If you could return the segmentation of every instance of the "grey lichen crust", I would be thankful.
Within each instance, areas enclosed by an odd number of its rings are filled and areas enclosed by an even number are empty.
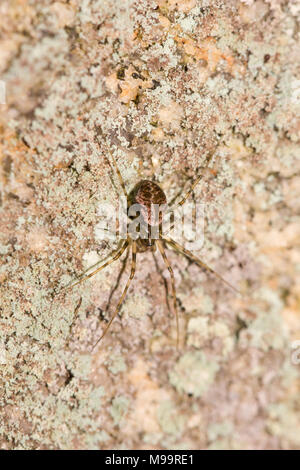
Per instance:
[[[300,366],[291,360],[291,347],[300,339],[299,216],[299,151],[300,127],[299,0],[122,0],[17,1],[2,0],[0,7],[0,79],[6,83],[6,105],[0,105],[0,443],[3,449],[130,449],[151,448],[300,449]],[[188,189],[210,152],[215,152],[210,177],[205,177],[195,190],[194,198],[205,205],[206,224],[204,246],[197,254],[243,293],[240,297],[202,269],[173,251],[167,252],[175,274],[180,315],[180,352],[175,349],[176,327],[165,290],[169,275],[159,257],[144,252],[137,257],[137,275],[112,329],[99,346],[92,350],[113,310],[130,270],[129,263],[107,310],[109,296],[118,279],[121,264],[115,263],[71,292],[59,290],[97,260],[106,259],[119,241],[99,237],[99,206],[106,201],[116,207],[121,188],[106,157],[113,154],[129,191],[140,180],[155,177],[171,201],[181,188]]]

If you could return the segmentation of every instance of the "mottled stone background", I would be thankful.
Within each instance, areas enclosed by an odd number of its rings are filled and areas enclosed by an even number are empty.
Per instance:
[[[73,0],[56,2],[49,0],[0,0],[0,80],[6,84],[6,104],[0,104],[0,288],[0,442],[3,449],[172,449],[300,449],[299,353],[291,348],[300,337],[300,292],[299,149],[300,129],[299,0]],[[198,255],[242,291],[242,297],[177,253],[168,251],[175,274],[180,315],[181,350],[175,351],[175,320],[168,306],[166,288],[168,273],[157,254],[139,254],[136,276],[120,314],[103,342],[91,352],[124,286],[131,266],[127,266],[108,310],[106,306],[122,265],[119,261],[75,289],[52,297],[59,289],[93,263],[109,255],[118,242],[100,240],[98,206],[105,201],[116,205],[121,186],[104,156],[113,153],[129,190],[141,179],[156,175],[169,200],[190,186],[207,154],[215,149],[214,177],[204,178],[195,191],[195,199],[206,203],[205,243]]]

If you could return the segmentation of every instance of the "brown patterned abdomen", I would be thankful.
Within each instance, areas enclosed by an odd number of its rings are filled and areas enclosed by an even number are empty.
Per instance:
[[[142,207],[142,214],[145,221],[147,223],[150,225],[158,225],[151,217],[151,206],[154,204],[161,206],[161,205],[166,204],[167,200],[165,194],[161,188],[155,183],[149,180],[142,180],[134,189],[132,195],[132,204],[140,204]],[[162,220],[162,213],[160,210],[159,215],[159,224]]]

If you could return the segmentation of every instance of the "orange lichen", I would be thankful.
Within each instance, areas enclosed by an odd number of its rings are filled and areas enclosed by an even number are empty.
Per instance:
[[[118,74],[115,70],[108,76],[105,81],[107,88],[113,93],[117,93],[120,89],[119,99],[123,104],[127,104],[131,101],[134,101],[137,97],[140,91],[152,87],[153,83],[152,79],[149,79],[146,70],[141,74],[136,71],[134,67],[131,64],[124,72],[124,77],[119,79]]]
[[[210,70],[214,71],[220,61],[225,59],[229,70],[233,66],[234,60],[232,56],[221,51],[216,45],[216,40],[212,37],[208,37],[199,44],[196,39],[185,33],[179,24],[173,24],[165,15],[159,15],[159,21],[161,26],[165,31],[168,34],[173,38],[179,47],[179,48],[185,56],[184,58],[187,63],[193,60],[197,61],[202,60],[206,61]]]
[[[201,60],[205,60],[207,62],[208,66],[211,71],[215,70],[218,64],[222,59],[226,61],[229,69],[232,67],[234,60],[232,56],[228,56],[224,54],[221,50],[216,47],[214,38],[209,37],[199,46],[194,39],[190,38],[175,36],[174,39],[177,43],[183,50],[187,56],[187,63],[189,60],[189,58],[196,59],[197,61]]]

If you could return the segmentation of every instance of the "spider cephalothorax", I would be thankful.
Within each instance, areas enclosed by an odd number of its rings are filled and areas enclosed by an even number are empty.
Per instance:
[[[116,307],[115,311],[95,345],[104,337],[110,326],[120,309],[136,270],[136,258],[137,252],[143,252],[158,249],[170,274],[171,281],[174,313],[176,317],[177,337],[177,347],[179,336],[179,327],[176,296],[175,279],[174,274],[166,253],[165,249],[167,245],[196,263],[201,267],[209,271],[235,290],[231,285],[190,251],[186,249],[174,240],[163,233],[162,228],[162,218],[165,206],[167,205],[167,199],[165,194],[158,184],[150,180],[141,180],[128,195],[123,179],[116,162],[111,155],[114,169],[117,174],[127,202],[129,221],[133,218],[130,214],[130,209],[139,204],[141,214],[140,225],[140,233],[134,237],[128,231],[127,236],[115,253],[101,266],[88,273],[89,269],[78,278],[80,279],[64,288],[71,288],[91,277],[121,257],[126,250],[128,255],[130,248],[132,254],[131,271],[130,276]],[[190,195],[202,177],[200,174],[194,181],[190,189],[180,200],[176,206],[182,206]],[[153,206],[157,206],[162,209],[153,219]],[[213,154],[209,154],[207,161],[207,167],[211,160]],[[156,237],[152,236],[153,230],[152,229],[156,230]],[[94,267],[102,262],[101,261],[93,266]]]

